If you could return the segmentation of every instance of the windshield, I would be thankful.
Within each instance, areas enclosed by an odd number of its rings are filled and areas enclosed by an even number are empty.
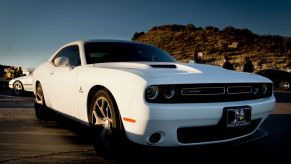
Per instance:
[[[150,45],[134,43],[118,42],[92,42],[90,43],[86,43],[85,46],[85,52],[87,64],[99,63],[110,62],[132,62],[130,61],[139,62],[176,62],[176,60],[172,57],[158,48]]]

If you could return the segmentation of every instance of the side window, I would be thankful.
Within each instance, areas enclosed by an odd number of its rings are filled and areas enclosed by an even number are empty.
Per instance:
[[[68,57],[70,65],[70,66],[75,67],[80,65],[81,64],[80,59],[79,50],[78,46],[71,46],[67,47],[63,49],[57,54],[53,60],[54,62],[55,58],[60,57]]]

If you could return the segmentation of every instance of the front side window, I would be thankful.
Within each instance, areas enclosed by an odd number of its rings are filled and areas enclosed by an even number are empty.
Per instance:
[[[158,48],[150,45],[134,43],[116,42],[93,42],[89,43],[85,43],[85,52],[87,63],[88,64],[98,63],[111,62],[176,62],[176,60]]]

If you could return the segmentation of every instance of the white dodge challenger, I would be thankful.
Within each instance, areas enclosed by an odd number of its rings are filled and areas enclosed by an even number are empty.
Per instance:
[[[199,145],[235,141],[248,137],[258,131],[260,126],[273,110],[275,105],[272,82],[264,77],[254,74],[232,71],[214,66],[198,64],[181,64],[160,49],[151,45],[136,42],[107,40],[93,40],[89,41],[78,41],[67,44],[62,47],[46,62],[36,68],[33,75],[33,86],[35,97],[35,110],[37,119],[46,119],[48,110],[54,110],[91,127],[96,136],[94,145],[98,150],[109,151],[114,149],[118,144],[116,137],[123,134],[131,142],[143,145],[167,147]]]

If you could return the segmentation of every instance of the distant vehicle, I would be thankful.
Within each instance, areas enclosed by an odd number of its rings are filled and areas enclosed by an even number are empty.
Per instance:
[[[24,93],[25,91],[32,92],[33,92],[32,83],[32,75],[27,75],[29,76],[23,76],[15,78],[9,81],[9,88],[13,89],[13,93],[16,95],[20,95]]]
[[[122,138],[126,138],[130,141],[141,145],[165,147],[203,145],[235,141],[242,141],[239,139],[246,139],[261,131],[259,127],[274,109],[275,100],[271,81],[264,77],[248,73],[231,71],[215,66],[199,64],[181,64],[169,55],[153,45],[127,41],[101,40],[94,40],[90,41],[77,41],[66,44],[53,54],[48,61],[35,68],[33,75],[33,86],[35,97],[35,114],[38,119],[46,119],[48,109],[54,110],[91,127],[91,132],[95,135],[94,144],[95,149],[101,153],[108,154],[116,152],[116,148],[122,148],[119,144]]]
[[[275,88],[277,88],[281,90],[290,90],[291,80],[291,73],[289,72],[284,71],[275,69],[265,69],[267,70],[262,70],[256,73],[262,76],[266,77],[273,81]]]

